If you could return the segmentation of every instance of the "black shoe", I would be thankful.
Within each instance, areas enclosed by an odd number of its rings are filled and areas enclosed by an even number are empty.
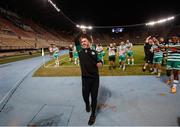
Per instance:
[[[95,123],[96,117],[95,115],[91,115],[88,122],[88,125],[93,125]]]
[[[90,105],[86,105],[86,112],[90,112]]]

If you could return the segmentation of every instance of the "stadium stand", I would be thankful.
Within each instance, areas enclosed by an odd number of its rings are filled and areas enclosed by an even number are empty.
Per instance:
[[[37,49],[44,48],[48,49],[48,47],[52,44],[56,44],[59,48],[64,47],[68,47],[69,44],[73,42],[72,41],[73,37],[69,35],[64,34],[63,32],[54,30],[50,28],[46,27],[36,23],[30,19],[25,19],[10,11],[0,8],[0,49],[1,53],[7,51],[9,51],[8,52],[13,50],[20,51],[26,49],[36,50]]]
[[[2,52],[16,50],[22,50],[26,49],[31,50],[37,50],[41,48],[49,49],[47,48],[52,44],[54,44],[60,48],[64,48],[70,46],[68,45],[73,44],[73,35],[72,37],[74,30],[70,31],[54,29],[51,28],[35,22],[31,19],[28,19],[18,16],[18,14],[11,12],[11,11],[0,8],[0,51]],[[151,35],[156,36],[168,37],[169,36],[176,35],[180,36],[180,26],[175,26],[171,24],[168,24],[168,25],[156,27],[156,28],[151,27],[133,28],[124,28],[125,30],[123,32],[119,33],[112,33],[111,29],[106,30],[106,32],[97,30],[92,31],[94,43],[98,44],[99,43],[100,43],[105,46],[109,45],[109,43],[114,43],[118,44],[122,41],[129,40],[135,45],[139,45],[144,44],[144,42],[147,36]]]

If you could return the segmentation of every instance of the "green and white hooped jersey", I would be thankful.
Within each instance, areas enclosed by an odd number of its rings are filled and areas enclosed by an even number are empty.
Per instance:
[[[125,45],[127,49],[128,50],[132,50],[133,45],[131,44],[133,43],[126,43]]]
[[[54,54],[53,52],[53,57],[56,58],[60,57],[59,56],[59,50],[56,46],[54,49],[53,47]]]
[[[79,52],[75,51],[73,53],[74,58],[78,58],[78,53]]]
[[[154,58],[163,57],[163,53],[158,45],[152,45],[151,50],[153,51],[154,55],[153,59]]]
[[[97,52],[99,53],[103,51],[103,47],[101,46],[97,46],[96,49]]]
[[[76,49],[76,46],[74,46],[73,53],[74,58],[78,58],[78,53]]]
[[[58,58],[59,56],[58,52],[54,52],[53,56],[54,58]]]
[[[180,43],[169,43],[168,45],[169,47],[167,49],[167,61],[179,61],[180,63]]]
[[[125,57],[126,53],[126,46],[125,45],[122,45],[118,46],[118,52],[119,56],[123,56],[124,55]]]
[[[109,50],[108,55],[111,56],[115,56],[116,55],[115,48],[113,47],[109,47]]]

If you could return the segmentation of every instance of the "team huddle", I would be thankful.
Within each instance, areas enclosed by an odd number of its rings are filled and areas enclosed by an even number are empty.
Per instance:
[[[180,69],[180,43],[178,37],[174,36],[171,39],[170,37],[166,43],[163,37],[158,38],[160,39],[159,40],[154,37],[148,36],[150,37],[147,37],[145,42],[144,49],[146,62],[143,66],[143,70],[144,72],[147,68],[148,67],[150,72],[153,74],[157,74],[157,77],[160,77],[162,72],[162,65],[166,65],[166,73],[168,77],[167,85],[168,83],[171,87],[171,91],[172,93],[176,93],[176,89],[177,85],[179,82],[179,77],[178,72]]]
[[[134,64],[134,59],[133,44],[129,40],[121,41],[119,45],[116,45],[116,43],[111,43],[105,48],[100,44],[95,45],[89,35],[85,34],[79,34],[75,39],[75,44],[73,47],[72,43],[69,47],[69,61],[79,66],[80,65],[82,80],[82,93],[85,104],[85,108],[88,113],[91,111],[91,114],[88,122],[88,126],[94,124],[96,117],[97,100],[99,85],[99,73],[98,68],[102,67],[103,65],[108,64],[109,70],[115,69],[118,65],[119,69],[125,71],[126,67],[126,63],[133,66]],[[149,72],[153,74],[157,74],[157,77],[160,77],[162,73],[162,65],[166,66],[166,72],[168,79],[167,84],[171,85],[171,92],[176,94],[176,89],[179,82],[180,58],[180,43],[178,37],[173,37],[166,41],[162,37],[158,38],[150,36],[146,38],[144,46],[145,62],[142,67],[143,71],[149,70]],[[52,47],[52,53],[50,52],[55,60],[56,66],[59,66],[58,54],[59,50],[54,44]],[[108,62],[104,59],[106,54],[108,57]],[[91,102],[90,104],[89,97],[91,94]],[[118,57],[118,63],[116,60]]]
[[[106,48],[108,49],[104,49],[102,45],[101,44],[93,45],[92,44],[92,49],[93,49],[98,52],[98,57],[103,63],[105,62],[104,58],[107,51],[108,56],[109,66],[109,70],[113,69],[111,68],[115,69],[117,66],[115,60],[116,62],[116,56],[118,56],[118,58],[119,68],[123,70],[124,72],[126,63],[127,60],[128,65],[134,65],[134,59],[133,55],[134,55],[132,48],[133,48],[132,42],[131,44],[129,40],[127,40],[126,43],[122,41],[117,47],[116,44],[117,43],[112,43]],[[74,59],[74,64],[75,64],[79,65],[79,61],[78,54],[76,50],[76,47],[72,45],[70,45],[69,48],[69,61],[73,62],[73,57]]]
[[[111,43],[107,49],[108,50],[109,64],[109,70],[113,69],[111,68],[115,69],[116,67],[115,61],[116,59],[116,54],[118,57],[119,68],[123,70],[124,71],[125,69],[126,61],[128,61],[128,66],[129,64],[134,65],[134,59],[133,55],[134,55],[132,48],[133,48],[132,42],[131,44],[129,41],[128,39],[125,44],[124,41],[121,41],[121,42],[119,46],[116,46],[115,42],[114,44]]]
[[[178,76],[180,68],[180,43],[178,37],[174,36],[166,41],[165,41],[163,37],[158,38],[150,36],[146,38],[144,46],[145,59],[145,63],[143,65],[142,70],[145,71],[148,69],[151,74],[157,74],[158,79],[162,74],[162,65],[166,65],[166,72],[168,77],[167,84],[171,85],[171,91],[172,93],[176,93],[176,89],[177,85],[179,82],[179,78]],[[126,63],[129,65],[134,65],[134,59],[133,44],[128,40],[125,41],[127,42],[121,41],[119,45],[116,45],[116,43],[110,43],[108,47],[104,48],[100,43],[96,45],[92,43],[91,48],[97,52],[97,56],[99,60],[101,60],[103,64],[105,64],[105,60],[104,60],[106,53],[108,57],[108,62],[109,70],[116,69],[117,66],[119,67],[119,69],[125,71],[126,67]],[[74,63],[74,64],[79,66],[80,64],[79,60],[78,51],[76,50],[76,46],[73,46],[72,43],[69,47],[69,61]],[[58,53],[59,51],[57,47],[53,45],[52,48],[52,53],[55,60],[55,66],[59,66],[59,62],[58,57],[59,57]],[[117,65],[116,64],[116,60],[118,57],[118,65]]]

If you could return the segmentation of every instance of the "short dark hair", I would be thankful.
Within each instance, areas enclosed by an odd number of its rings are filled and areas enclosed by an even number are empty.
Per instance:
[[[80,39],[85,38],[91,42],[92,42],[92,41],[91,37],[87,34],[82,34],[80,37]]]

